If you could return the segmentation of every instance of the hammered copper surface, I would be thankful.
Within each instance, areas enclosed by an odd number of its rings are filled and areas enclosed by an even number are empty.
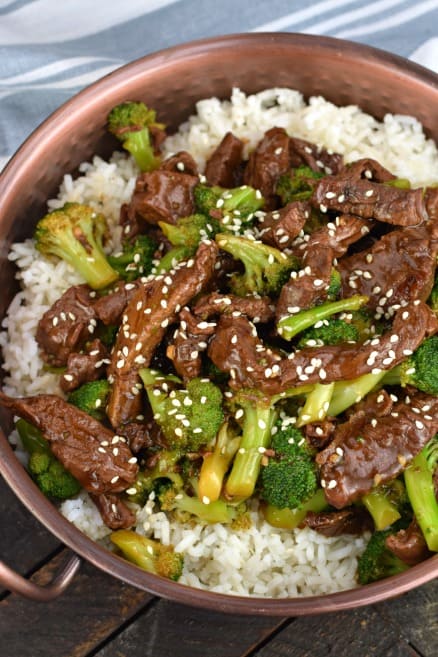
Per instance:
[[[174,128],[189,115],[196,100],[214,95],[223,98],[229,95],[233,85],[251,93],[273,85],[298,88],[307,96],[320,94],[339,105],[355,103],[380,119],[388,112],[414,114],[424,125],[429,136],[438,140],[438,77],[431,72],[398,57],[364,46],[334,39],[304,35],[270,33],[221,37],[180,46],[141,59],[116,71],[79,94],[59,109],[31,135],[4,171],[0,181],[0,280],[3,291],[0,301],[0,312],[3,316],[14,289],[13,270],[6,258],[10,243],[30,235],[34,224],[44,211],[44,201],[55,193],[64,173],[74,172],[79,163],[96,153],[107,156],[116,145],[105,133],[105,118],[112,105],[127,99],[139,99],[158,109],[160,120]],[[395,596],[436,577],[438,573],[438,555],[398,576],[350,591],[323,596],[275,600],[221,595],[193,589],[164,580],[141,571],[92,542],[61,516],[53,505],[40,493],[16,459],[3,433],[0,437],[0,471],[22,501],[59,539],[97,566],[123,580],[157,595],[188,604],[211,608],[224,612],[278,615],[300,615],[351,608]],[[3,416],[3,428],[7,429],[7,419]]]

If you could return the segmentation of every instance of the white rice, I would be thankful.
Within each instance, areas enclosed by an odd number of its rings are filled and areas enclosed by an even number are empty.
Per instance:
[[[233,530],[221,525],[204,526],[172,522],[149,501],[137,514],[137,530],[173,545],[185,554],[185,565],[181,583],[222,593],[275,597],[322,594],[354,587],[357,558],[367,542],[364,537],[347,537],[327,538],[309,529],[291,531],[275,529],[261,519],[255,502],[251,510],[252,528],[245,530]],[[408,178],[415,187],[438,181],[438,151],[433,141],[427,140],[418,121],[411,117],[387,115],[381,123],[354,106],[339,108],[320,97],[312,97],[306,105],[300,92],[286,89],[271,89],[249,97],[235,88],[229,101],[222,102],[215,98],[199,101],[196,112],[163,146],[166,155],[182,150],[190,150],[202,171],[208,157],[228,130],[245,141],[247,155],[268,129],[275,126],[284,127],[290,135],[306,139],[344,155],[346,162],[363,157],[373,157],[397,176]],[[22,290],[16,295],[2,324],[0,339],[6,373],[4,389],[10,395],[27,395],[52,392],[60,394],[56,375],[44,371],[34,336],[39,318],[67,288],[83,281],[65,262],[43,258],[35,249],[31,240],[13,246],[9,258],[16,263]],[[130,200],[138,171],[132,159],[117,152],[108,163],[98,157],[80,167],[81,175],[74,181],[70,175],[65,176],[57,198],[48,202],[49,210],[59,207],[69,200],[90,204],[106,216],[113,234],[109,249],[117,249],[120,241],[119,212],[121,204]],[[110,532],[86,493],[82,492],[78,497],[61,504],[61,511],[69,520],[95,540],[103,540]]]

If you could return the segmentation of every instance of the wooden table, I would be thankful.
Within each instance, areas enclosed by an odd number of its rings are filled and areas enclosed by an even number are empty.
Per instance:
[[[88,564],[84,564],[67,592],[53,603],[34,603],[4,591],[0,591],[0,657],[278,657],[366,657],[435,657],[438,653],[438,579],[395,600],[349,612],[301,618],[290,618],[231,616],[183,606],[162,600],[124,584]],[[68,552],[20,503],[4,482],[0,480],[0,501],[1,525],[0,556],[6,563],[42,584],[48,582]]]

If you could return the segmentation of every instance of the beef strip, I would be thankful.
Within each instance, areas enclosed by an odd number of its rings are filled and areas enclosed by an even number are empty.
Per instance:
[[[413,352],[426,337],[438,331],[438,320],[428,306],[421,302],[414,302],[395,313],[393,325],[391,330],[360,345],[354,344],[344,344],[305,348],[291,353],[286,359],[277,354],[267,357],[268,351],[257,336],[254,326],[244,316],[235,318],[226,316],[220,318],[216,332],[209,344],[208,355],[217,367],[231,374],[230,387],[238,389],[243,387],[256,388],[269,395],[277,394],[290,388],[311,384],[355,379],[364,374],[391,369],[404,360],[407,354]]]
[[[331,248],[334,257],[341,258],[347,251],[350,245],[356,242],[370,232],[373,223],[352,215],[345,214],[341,214],[332,222],[330,222],[310,235],[308,240],[303,240],[298,249],[303,252],[308,251],[312,252],[315,247],[325,245]]]
[[[399,475],[409,463],[422,449],[438,430],[438,397],[419,392],[415,392],[394,404],[391,414],[376,418],[368,418],[359,428],[354,418],[338,428],[330,445],[316,456],[316,461],[320,467],[321,481],[328,503],[339,509],[351,504],[372,490],[374,486],[390,481]]]
[[[89,415],[55,395],[42,394],[37,396],[14,399],[0,392],[0,404],[4,406],[39,429],[49,443],[54,455],[88,492],[96,494],[121,492],[130,486],[135,480],[138,470],[138,465],[124,438],[117,436],[110,430]]]
[[[274,313],[275,307],[269,297],[255,297],[250,296],[242,297],[232,294],[227,294],[213,293],[207,296],[202,296],[194,306],[193,313],[200,319],[206,320],[212,317],[222,314],[232,315],[236,317],[242,314],[251,319],[254,323],[271,321],[274,317]]]
[[[131,450],[134,454],[138,454],[141,450],[150,448],[156,446],[166,448],[167,446],[158,426],[151,417],[140,421],[133,421],[123,425],[123,435],[126,439]]]
[[[110,362],[108,349],[105,346],[99,339],[95,339],[91,343],[87,343],[84,353],[71,353],[68,358],[66,371],[60,378],[60,387],[65,392],[70,392],[84,383],[94,381],[100,378],[106,374],[106,367]]]
[[[333,512],[308,512],[303,523],[306,526],[327,537],[333,537],[345,534],[360,535],[367,531],[372,531],[373,527],[373,522],[371,517],[367,511],[359,507],[354,507]]]
[[[261,192],[265,200],[264,210],[270,210],[276,208],[278,204],[275,192],[277,181],[280,176],[288,171],[290,167],[289,144],[289,138],[285,130],[281,128],[274,127],[266,132],[264,136],[250,156],[247,166],[244,173],[244,183],[253,187]]]
[[[212,185],[218,185],[227,188],[232,188],[240,184],[241,180],[241,170],[243,146],[243,142],[230,132],[227,132],[222,140],[210,156],[207,161],[205,169],[205,175],[208,182]]]
[[[198,176],[198,168],[196,163],[192,156],[186,151],[181,151],[164,160],[160,166],[160,170],[168,171],[176,173],[184,173],[193,176]]]
[[[307,439],[312,446],[319,450],[323,449],[331,440],[336,427],[336,423],[334,419],[326,418],[325,420],[313,422],[306,425],[302,428]]]
[[[128,303],[142,284],[141,279],[128,283],[120,283],[107,294],[101,297],[95,302],[94,307],[97,318],[106,325],[116,325],[120,323],[123,312]]]
[[[137,179],[135,189],[127,211],[127,218],[129,222],[141,219],[148,224],[154,225],[161,221],[174,224],[178,218],[193,214],[195,209],[193,194],[194,187],[199,183],[199,178],[188,174],[164,170],[163,169],[141,174]]]
[[[310,207],[308,203],[299,201],[295,201],[288,204],[284,207],[274,211],[266,213],[263,217],[259,219],[260,227],[260,239],[265,243],[281,250],[288,248],[292,245],[295,239],[301,232],[306,222],[310,215]]]
[[[139,414],[140,404],[138,368],[149,365],[156,348],[164,336],[169,325],[176,321],[178,311],[200,292],[213,275],[218,248],[215,242],[205,241],[200,244],[194,258],[182,263],[174,270],[156,277],[138,288],[126,307],[113,351],[108,374],[113,384],[109,400],[107,413],[113,427],[118,427],[130,421]]]
[[[339,266],[342,282],[342,294],[346,297],[353,293],[369,296],[368,307],[379,308],[379,313],[387,312],[391,315],[395,307],[417,299],[426,300],[433,286],[438,252],[438,236],[431,222],[416,228],[406,228],[395,230],[385,235],[373,245],[371,249],[340,259]],[[385,288],[381,289],[383,280]]]
[[[429,217],[434,223],[438,222],[438,187],[428,187],[425,191],[425,199],[426,209]]]
[[[69,355],[80,350],[84,344],[94,333],[96,322],[96,313],[94,309],[94,292],[86,285],[76,285],[68,289],[43,315],[38,324],[36,335],[36,340],[42,351],[42,358],[53,366],[57,367],[66,365]]]
[[[188,308],[183,308],[179,314],[180,326],[175,332],[173,341],[167,348],[166,354],[173,362],[177,374],[182,377],[184,381],[188,381],[193,378],[201,376],[202,360],[201,355],[207,348],[209,339],[216,327],[216,322],[212,322],[202,321],[193,315]]]
[[[306,251],[303,258],[303,268],[298,272],[292,272],[291,277],[281,290],[276,309],[276,315],[277,321],[283,317],[311,307],[326,300],[331,276],[333,257],[332,249],[324,244],[320,244]]]
[[[341,155],[336,153],[331,152],[308,141],[301,139],[290,137],[289,142],[290,168],[295,168],[304,165],[309,167],[316,172],[323,172],[327,174],[336,174],[342,169],[343,163],[343,159]]]
[[[135,515],[117,494],[91,494],[90,497],[98,509],[106,526],[113,530],[123,529],[127,529],[131,527],[135,524],[136,519]]]
[[[310,202],[315,207],[324,212],[330,210],[342,213],[357,215],[365,219],[373,219],[394,225],[405,226],[416,226],[428,219],[423,194],[423,189],[402,189],[374,181],[361,175],[366,171],[372,172],[370,168],[364,168],[363,162],[359,161],[353,165],[345,167],[341,172],[334,176],[326,176],[319,181],[314,190]]]
[[[426,559],[431,555],[424,537],[414,517],[408,528],[400,530],[395,534],[388,536],[385,541],[386,547],[405,563],[411,566],[415,565]]]

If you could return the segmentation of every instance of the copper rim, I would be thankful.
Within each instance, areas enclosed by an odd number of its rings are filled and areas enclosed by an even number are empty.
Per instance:
[[[297,86],[307,95],[319,93],[340,104],[355,102],[380,117],[386,112],[408,112],[419,117],[430,135],[438,140],[438,76],[399,57],[365,46],[330,38],[305,35],[268,33],[226,36],[189,43],[145,57],[121,68],[81,92],[52,114],[26,141],[5,169],[0,180],[2,250],[0,264],[0,274],[5,296],[1,310],[3,314],[12,293],[12,270],[6,261],[7,244],[29,234],[33,222],[41,213],[44,201],[58,186],[63,173],[74,170],[80,162],[95,152],[108,153],[114,146],[104,135],[104,117],[111,106],[127,98],[143,97],[159,110],[163,105],[164,119],[175,126],[186,116],[196,98],[216,94],[224,96],[235,83],[250,92],[269,86]],[[278,615],[305,615],[357,607],[399,595],[438,576],[438,555],[399,575],[370,585],[340,593],[300,598],[271,599],[228,596],[190,588],[143,572],[94,543],[67,521],[38,490],[18,461],[2,432],[0,436],[0,472],[26,507],[61,541],[99,568],[132,585],[177,602],[232,613]]]

